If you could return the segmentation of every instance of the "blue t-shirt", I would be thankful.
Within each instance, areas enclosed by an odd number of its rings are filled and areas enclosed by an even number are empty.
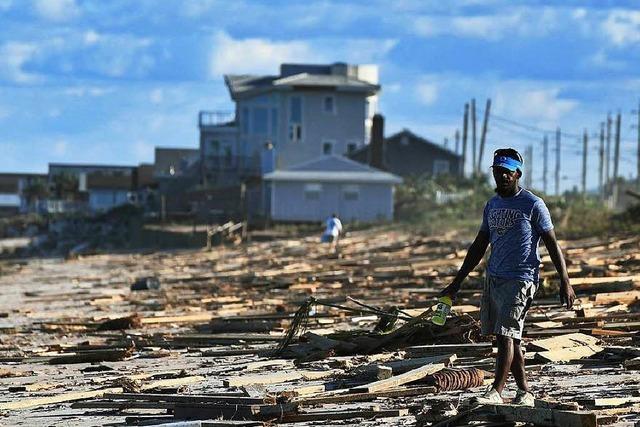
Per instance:
[[[492,276],[507,279],[514,279],[537,282],[540,261],[538,246],[541,234],[554,228],[549,212],[543,200],[526,189],[521,189],[513,197],[507,197],[495,196],[488,201],[484,209],[482,224],[480,230],[485,232],[489,235],[491,246],[491,253],[488,265],[488,273]]]

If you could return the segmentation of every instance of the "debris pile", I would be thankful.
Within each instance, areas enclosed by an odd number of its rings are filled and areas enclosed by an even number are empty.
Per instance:
[[[636,310],[640,294],[640,238],[636,236],[563,242],[572,281],[579,299],[571,312],[561,308],[553,287],[558,283],[549,256],[543,256],[542,286],[526,320],[524,343],[531,388],[538,399],[534,408],[515,407],[509,403],[516,392],[512,383],[505,393],[505,405],[474,406],[467,402],[492,381],[496,347],[479,334],[478,323],[482,276],[475,271],[465,283],[449,319],[442,328],[429,322],[439,291],[449,283],[461,263],[469,242],[455,235],[427,236],[371,229],[342,238],[338,257],[314,239],[284,239],[203,250],[82,256],[68,260],[34,260],[4,265],[0,279],[0,407],[7,425],[41,425],[43,415],[47,424],[157,424],[185,420],[206,420],[213,425],[310,425],[314,423],[372,426],[385,425],[463,425],[480,420],[501,423],[523,422],[551,426],[584,426],[639,421],[640,315]]]

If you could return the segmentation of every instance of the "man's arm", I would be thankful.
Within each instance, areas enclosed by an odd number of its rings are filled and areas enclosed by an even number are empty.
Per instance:
[[[576,297],[573,289],[570,284],[565,262],[563,255],[556,238],[554,230],[552,229],[541,234],[542,239],[546,247],[560,278],[560,289],[559,291],[561,304],[566,304],[567,309],[571,308]]]
[[[462,282],[467,276],[479,263],[482,259],[490,242],[488,234],[482,230],[478,232],[478,233],[475,239],[469,248],[462,265],[451,284],[441,291],[440,295],[447,295],[454,297],[459,290]]]

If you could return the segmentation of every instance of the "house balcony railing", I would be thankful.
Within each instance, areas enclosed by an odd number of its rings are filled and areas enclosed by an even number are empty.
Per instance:
[[[199,117],[198,121],[200,127],[214,126],[218,126],[232,122],[235,120],[235,113],[231,111],[199,111]]]
[[[207,155],[205,158],[205,167],[208,171],[215,172],[228,172],[235,173],[240,176],[256,176],[260,175],[260,162],[259,158],[248,156],[225,156]]]

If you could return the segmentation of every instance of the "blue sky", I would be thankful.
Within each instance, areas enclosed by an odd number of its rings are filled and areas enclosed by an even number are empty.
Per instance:
[[[640,99],[640,1],[433,1],[411,0],[326,1],[162,0],[0,0],[0,171],[44,172],[48,162],[70,162],[135,164],[152,161],[154,146],[197,147],[198,139],[196,122],[198,110],[233,110],[222,77],[224,73],[276,74],[281,62],[331,63],[337,61],[379,64],[382,88],[381,111],[386,117],[387,134],[406,128],[441,144],[448,137],[452,148],[455,130],[461,128],[464,103],[475,96],[479,111],[490,96],[495,115],[541,129],[563,128],[563,188],[580,183],[581,146],[577,139],[586,127],[590,135],[588,186],[597,185],[597,132],[608,111],[622,113],[621,175],[636,175],[636,116],[631,113]],[[487,152],[506,144],[522,150],[533,144],[533,185],[541,187],[543,133],[492,119],[489,127]]]

